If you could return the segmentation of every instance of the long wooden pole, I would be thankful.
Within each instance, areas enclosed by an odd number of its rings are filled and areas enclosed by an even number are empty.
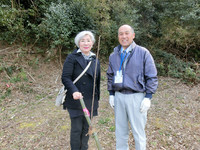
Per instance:
[[[83,100],[84,99],[80,99],[80,101],[84,114],[85,117],[88,123],[88,124],[90,128],[91,123],[89,111],[87,109]],[[92,134],[95,140],[96,144],[98,148],[98,150],[102,150],[102,147],[101,146],[96,132],[92,132]]]

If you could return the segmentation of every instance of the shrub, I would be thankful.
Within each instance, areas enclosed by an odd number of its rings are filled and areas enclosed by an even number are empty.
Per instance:
[[[183,80],[188,83],[189,82],[193,84],[194,83],[198,83],[200,81],[200,77],[198,77],[196,72],[194,71],[195,70],[189,67],[188,67],[185,69],[185,73],[183,75]]]
[[[199,14],[200,14],[199,3],[196,1],[189,0],[189,1],[184,0],[182,1],[166,2],[162,3],[164,10],[159,19],[160,19],[161,24],[162,38],[160,41],[160,45],[164,50],[176,55],[177,55],[181,58],[183,58],[190,61],[194,59],[198,61],[200,56],[200,52],[198,50],[200,46],[200,34],[199,30],[200,26],[199,21],[200,21]]]
[[[28,43],[32,40],[30,34],[32,32],[30,27],[28,25],[28,19],[30,16],[34,16],[35,14],[34,10],[30,9],[26,10],[20,7],[18,8],[12,8],[8,5],[2,5],[2,7],[0,7],[0,30],[1,28],[0,36],[0,40],[6,41],[7,42],[11,44],[13,43],[22,42],[23,44],[27,44]]]
[[[21,11],[13,8],[13,9],[8,6],[4,5],[3,7],[0,7],[0,29],[2,30],[0,34],[1,34],[0,37],[1,38],[0,40],[4,40],[10,42],[8,43],[13,43],[17,38],[21,38],[23,34],[24,30],[23,21],[24,23],[24,18],[19,16],[21,15]]]
[[[200,77],[198,73],[198,68],[195,70],[196,67],[190,62],[185,62],[182,60],[175,57],[175,55],[171,54],[161,50],[157,49],[152,53],[155,59],[156,65],[158,71],[158,75],[163,76],[167,76],[184,79],[184,82],[185,80],[188,84],[189,82],[196,83],[200,80]]]
[[[39,29],[38,36],[49,41],[49,45],[51,48],[51,50],[55,50],[62,49],[63,46],[68,48],[68,52],[70,52],[74,49],[75,45],[73,40],[74,40],[75,35],[79,32],[83,30],[93,30],[95,26],[93,22],[94,22],[90,16],[88,16],[87,9],[82,3],[83,2],[72,2],[68,5],[65,3],[51,3],[50,7],[49,8],[45,14],[45,18],[43,19],[41,24],[39,25]]]
[[[52,49],[56,49],[56,51],[58,47],[61,48],[60,46],[63,45],[67,45],[69,40],[69,35],[71,34],[71,30],[70,29],[73,25],[69,17],[69,10],[66,4],[64,3],[65,4],[58,3],[60,4],[51,3],[50,7],[49,8],[45,14],[45,18],[43,19],[41,24],[39,25],[39,29],[38,36],[50,42],[50,45]]]

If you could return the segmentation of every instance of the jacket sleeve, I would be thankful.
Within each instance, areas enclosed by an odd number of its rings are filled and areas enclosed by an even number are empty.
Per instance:
[[[147,95],[150,94],[154,94],[156,92],[158,85],[157,70],[155,65],[154,60],[152,56],[148,50],[145,55],[144,68],[144,76],[146,87],[145,91]]]
[[[98,94],[98,101],[100,98],[100,87],[101,73],[100,62],[98,60],[98,69],[99,67],[98,71],[99,69],[98,74],[97,84]]]
[[[112,84],[113,80],[114,72],[113,71],[111,62],[110,58],[111,60],[111,57],[109,57],[109,63],[107,73],[107,90],[108,90],[110,95],[114,95],[115,91],[113,90],[112,86],[113,82]]]
[[[72,56],[73,55],[68,55],[68,57],[66,59],[64,63],[62,75],[61,80],[62,78],[62,82],[67,90],[67,92],[71,93],[72,94],[77,91],[79,91],[77,87],[73,84],[73,80],[74,64],[74,60]]]

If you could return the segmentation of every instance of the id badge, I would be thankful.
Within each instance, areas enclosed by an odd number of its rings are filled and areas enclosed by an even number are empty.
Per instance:
[[[115,78],[115,83],[122,83],[123,82],[123,78],[122,71],[117,71]]]

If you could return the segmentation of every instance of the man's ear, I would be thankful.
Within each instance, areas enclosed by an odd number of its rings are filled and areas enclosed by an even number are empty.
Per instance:
[[[135,33],[133,33],[133,40],[135,37]]]

